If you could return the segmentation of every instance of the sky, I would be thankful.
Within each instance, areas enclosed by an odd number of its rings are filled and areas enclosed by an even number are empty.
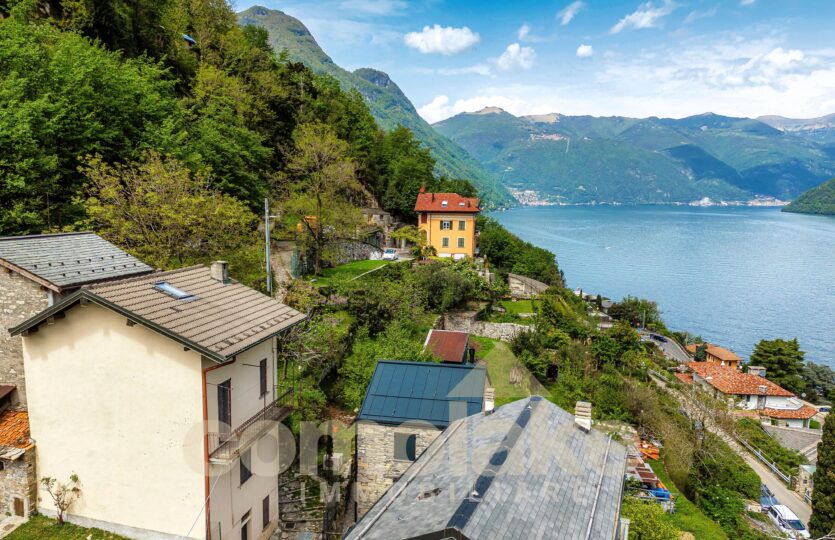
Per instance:
[[[368,66],[388,73],[430,123],[488,106],[498,106],[515,115],[558,113],[569,115],[681,117],[708,112],[733,116],[753,117],[775,114],[795,118],[810,118],[835,113],[835,40],[831,22],[835,21],[835,0],[632,0],[493,1],[325,0],[261,0],[234,4],[237,11],[255,5],[281,10],[301,20],[333,61],[349,70]]]

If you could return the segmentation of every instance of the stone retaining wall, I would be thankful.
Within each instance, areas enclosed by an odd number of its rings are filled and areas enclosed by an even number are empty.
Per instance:
[[[509,342],[519,333],[533,331],[533,326],[512,323],[500,323],[481,321],[477,320],[477,312],[473,311],[456,311],[446,313],[440,322],[439,329],[467,332],[473,335]]]

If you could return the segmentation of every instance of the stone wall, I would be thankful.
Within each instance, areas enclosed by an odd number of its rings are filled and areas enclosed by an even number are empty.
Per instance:
[[[416,456],[418,456],[443,432],[437,428],[423,424],[392,426],[363,421],[357,424],[357,477],[356,488],[358,517],[363,516],[386,491],[406,470],[413,463],[409,461],[394,460],[394,433],[416,434]]]
[[[17,393],[15,405],[26,407],[22,346],[22,341],[20,337],[11,337],[7,329],[18,325],[48,307],[48,292],[41,289],[40,285],[18,274],[0,268],[0,385],[16,385]]]
[[[457,312],[449,312],[444,315],[440,327],[442,329],[455,331],[468,332],[473,335],[509,342],[519,333],[531,331],[534,330],[532,326],[513,323],[499,323],[480,321],[476,319],[477,312],[471,311],[459,311]]]
[[[26,451],[22,457],[14,461],[3,460],[3,469],[0,473],[0,517],[6,513],[14,515],[14,499],[23,499],[24,515],[27,516],[37,508],[37,491],[35,461],[35,450],[33,448]]]

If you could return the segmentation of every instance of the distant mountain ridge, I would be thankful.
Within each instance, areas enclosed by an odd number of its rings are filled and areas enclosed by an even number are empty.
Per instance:
[[[813,119],[793,119],[775,115],[763,116],[758,117],[758,120],[782,131],[810,139],[818,142],[835,144],[835,113]]]
[[[501,206],[510,203],[512,199],[496,178],[462,148],[439,133],[418,115],[416,108],[398,86],[383,72],[369,68],[363,68],[350,72],[337,65],[322,49],[302,22],[280,11],[259,6],[255,6],[237,14],[239,24],[261,26],[268,30],[271,44],[276,52],[286,51],[290,59],[303,63],[315,71],[333,76],[345,87],[357,89],[365,99],[368,106],[380,126],[388,131],[401,124],[413,131],[416,137],[432,151],[438,173],[471,181],[479,190],[488,203]]]
[[[835,177],[822,184],[803,193],[782,210],[786,212],[790,212],[812,214],[831,215],[835,216]]]
[[[745,201],[765,197],[789,200],[835,175],[835,152],[824,144],[754,119],[729,117],[708,113],[680,119],[576,116],[568,116],[555,113],[517,117],[492,106],[476,113],[464,113],[434,124],[439,131],[463,147],[490,171],[502,177],[503,183],[515,192],[529,190],[538,192],[538,202],[643,204],[648,203],[689,203],[708,197],[714,201]]]

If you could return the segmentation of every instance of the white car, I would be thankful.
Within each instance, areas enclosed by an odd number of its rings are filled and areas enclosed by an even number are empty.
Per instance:
[[[775,504],[769,508],[768,513],[769,517],[781,531],[787,534],[792,538],[803,539],[808,539],[812,537],[798,517],[785,505]]]
[[[399,256],[395,248],[388,248],[384,250],[382,256],[382,260],[386,260],[395,261],[399,259]]]

